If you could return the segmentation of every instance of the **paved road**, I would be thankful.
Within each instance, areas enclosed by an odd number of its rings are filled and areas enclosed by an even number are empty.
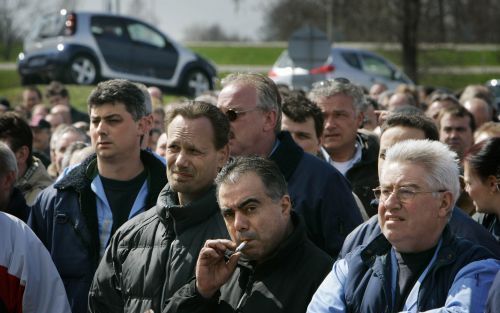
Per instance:
[[[432,67],[420,70],[422,73],[437,74],[444,74],[442,73],[451,74],[500,74],[500,66],[478,66],[460,67],[455,66],[451,67]],[[246,65],[242,64],[238,65],[237,64],[233,65],[221,65],[217,66],[219,72],[257,72],[266,73],[270,70],[271,66],[267,65]],[[0,70],[16,70],[16,63],[0,63]]]

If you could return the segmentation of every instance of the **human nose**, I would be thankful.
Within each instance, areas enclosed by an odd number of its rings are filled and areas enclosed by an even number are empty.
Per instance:
[[[188,158],[187,154],[183,151],[180,151],[177,155],[175,163],[178,167],[186,167],[188,163]]]
[[[238,212],[235,213],[234,226],[236,230],[236,231],[241,232],[248,230],[248,221],[247,217],[243,214]]]
[[[107,132],[107,128],[104,122],[105,121],[99,121],[96,125],[95,127],[96,131],[98,134],[102,134]]]
[[[400,205],[400,201],[397,194],[397,190],[393,190],[382,202],[382,203],[387,209],[398,208]]]
[[[325,124],[324,128],[327,129],[334,128],[336,124],[335,125],[335,121],[333,117],[329,116],[330,117],[325,117]]]

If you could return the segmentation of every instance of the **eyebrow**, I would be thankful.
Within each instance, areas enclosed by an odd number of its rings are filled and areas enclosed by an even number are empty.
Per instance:
[[[249,204],[254,203],[260,204],[259,203],[261,202],[258,199],[254,198],[249,198],[245,200],[236,207],[239,209],[243,208]]]

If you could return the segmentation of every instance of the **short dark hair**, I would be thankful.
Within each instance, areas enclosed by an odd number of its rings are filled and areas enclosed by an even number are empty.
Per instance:
[[[215,106],[206,102],[198,101],[186,101],[182,103],[170,105],[165,112],[165,128],[167,129],[169,124],[172,122],[175,117],[179,115],[188,119],[195,119],[203,117],[208,118],[212,125],[214,133],[214,147],[218,150],[228,144],[229,140],[230,125],[226,115]]]
[[[41,101],[43,98],[42,94],[40,90],[37,86],[33,85],[27,85],[29,86],[25,86],[24,90],[31,91],[35,92]]]
[[[18,151],[22,146],[27,146],[29,151],[29,156],[27,161],[27,165],[31,167],[32,161],[32,153],[33,135],[31,129],[29,125],[18,113],[12,112],[7,112],[0,115],[0,139],[5,140],[9,143],[10,148],[12,149],[14,153]]]
[[[308,99],[304,93],[299,91],[290,91],[288,95],[283,98],[283,102],[282,109],[284,114],[289,118],[295,122],[300,123],[304,123],[309,116],[313,118],[316,135],[319,139],[322,136],[324,123],[324,118],[321,110],[315,103]]]
[[[110,80],[99,83],[95,89],[91,93],[87,101],[89,115],[91,109],[105,104],[115,104],[119,102],[124,104],[127,110],[132,116],[135,121],[136,121],[147,115],[145,101],[145,97],[144,93],[136,84],[124,79],[113,79],[115,80]]]
[[[381,134],[383,134],[387,129],[398,126],[413,128],[422,130],[424,132],[426,139],[432,140],[439,141],[439,132],[433,120],[421,114],[415,114],[395,113],[391,113],[381,126]]]
[[[46,90],[46,97],[48,98],[54,96],[61,96],[65,98],[69,98],[69,93],[67,89],[61,82],[57,81],[52,81],[48,86]]]
[[[240,156],[234,158],[224,166],[217,176],[215,180],[217,191],[217,197],[218,197],[220,186],[224,184],[233,184],[237,182],[242,175],[249,173],[255,173],[261,180],[265,188],[265,193],[274,201],[280,200],[284,195],[288,194],[286,181],[284,177],[276,163],[268,159],[258,156]]]
[[[499,179],[500,179],[500,137],[492,137],[475,144],[466,152],[464,160],[472,167],[483,182],[488,176],[492,175]]]
[[[469,117],[469,126],[472,132],[474,132],[476,128],[474,116],[464,107],[460,105],[456,107],[453,107],[442,109],[438,116],[437,121],[439,129],[441,128],[441,120],[445,115],[449,115],[453,117]]]

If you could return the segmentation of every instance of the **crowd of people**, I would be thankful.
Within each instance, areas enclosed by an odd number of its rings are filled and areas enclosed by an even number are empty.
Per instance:
[[[43,94],[37,86],[27,86],[22,93],[22,103],[0,114],[0,266],[0,312],[378,312],[500,312],[500,113],[490,90],[483,85],[467,85],[458,95],[445,90],[404,85],[392,90],[377,82],[368,91],[343,77],[318,82],[307,92],[277,85],[267,77],[257,73],[235,73],[223,78],[219,91],[165,105],[161,89],[121,79],[100,82],[89,95],[86,114],[72,106],[67,88],[59,82],[50,83]]]

